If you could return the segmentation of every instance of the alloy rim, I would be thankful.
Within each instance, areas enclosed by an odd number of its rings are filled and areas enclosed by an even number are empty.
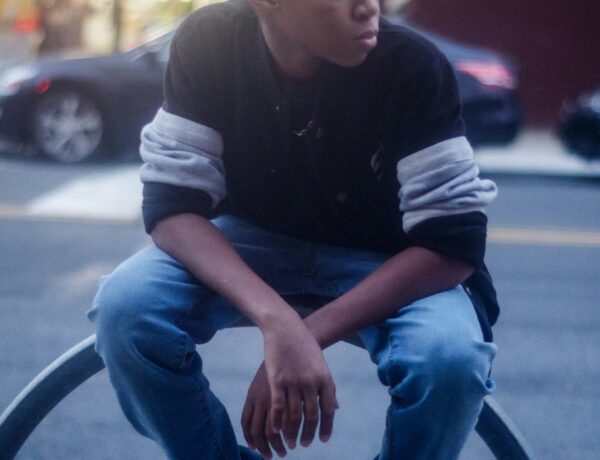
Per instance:
[[[36,139],[39,147],[45,154],[58,161],[65,162],[75,162],[83,160],[93,154],[99,146],[103,130],[101,114],[92,102],[83,96],[73,93],[64,93],[47,99],[39,108],[35,119]]]

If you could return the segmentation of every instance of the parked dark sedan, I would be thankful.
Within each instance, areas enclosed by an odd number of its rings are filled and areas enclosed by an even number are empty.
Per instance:
[[[172,34],[167,34],[130,51],[102,57],[42,59],[14,66],[6,70],[0,77],[0,135],[11,140],[15,139],[34,146],[38,152],[54,160],[67,163],[81,161],[101,152],[113,152],[137,146],[141,129],[153,116],[162,102],[162,77]]]
[[[100,153],[121,151],[136,147],[142,127],[150,121],[162,102],[162,77],[167,60],[173,31],[130,51],[109,56],[74,59],[40,60],[9,68],[0,77],[0,136],[17,140],[54,160],[67,163],[81,161]],[[495,53],[461,45],[430,35],[430,37],[447,56],[455,68],[463,102],[468,137],[473,144],[506,143],[514,139],[521,124],[520,110],[515,96],[516,76],[509,62]]]
[[[600,159],[600,88],[595,91],[585,93],[581,95],[573,101],[564,101],[560,115],[559,136],[565,145],[570,151],[587,159]]]

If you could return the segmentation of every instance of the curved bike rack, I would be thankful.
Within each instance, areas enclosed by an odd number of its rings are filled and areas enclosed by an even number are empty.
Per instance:
[[[32,432],[51,410],[70,393],[92,376],[104,369],[104,363],[95,351],[96,336],[92,335],[79,343],[59,357],[30,382],[13,401],[0,417],[0,458],[4,460],[13,459]],[[485,399],[483,408],[476,426],[476,431],[497,459],[502,460],[527,460],[532,458],[531,451],[517,427],[494,399],[488,396]],[[350,339],[348,342],[358,345],[355,340]]]

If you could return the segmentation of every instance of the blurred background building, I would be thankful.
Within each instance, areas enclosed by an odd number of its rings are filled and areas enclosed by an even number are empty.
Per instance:
[[[520,94],[527,124],[537,126],[552,126],[556,123],[562,102],[567,98],[571,98],[584,91],[600,88],[600,0],[505,0],[501,2],[494,0],[383,0],[387,11],[401,11],[402,15],[413,23],[425,29],[460,42],[495,49],[514,59],[518,67],[520,78]]]
[[[582,0],[575,2],[567,0],[508,0],[501,2],[494,0],[381,0],[383,8],[388,13],[399,13],[411,22],[427,30],[463,43],[486,47],[503,53],[514,60],[520,74],[520,95],[527,125],[553,126],[556,121],[563,101],[580,93],[600,86],[600,0]],[[220,0],[0,0],[0,66],[15,54],[30,55],[70,51],[93,53],[106,53],[117,50],[125,50],[162,33],[192,10]]]
[[[192,10],[216,1],[214,0],[14,0],[0,0],[0,59],[12,52],[46,54],[68,51],[83,51],[87,53],[103,53],[130,48],[164,31]],[[22,46],[16,47],[17,42]]]
[[[39,19],[37,7],[34,0],[0,0],[0,68],[7,62],[24,56],[28,56],[35,53],[38,39]]]

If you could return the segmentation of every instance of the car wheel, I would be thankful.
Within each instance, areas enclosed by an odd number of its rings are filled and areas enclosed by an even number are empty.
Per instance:
[[[65,163],[74,163],[88,159],[98,152],[103,136],[104,125],[102,115],[96,104],[88,97],[80,92],[72,91],[63,91],[48,94],[41,99],[35,108],[32,121],[33,130],[32,134],[34,143],[39,152],[55,161]]]

